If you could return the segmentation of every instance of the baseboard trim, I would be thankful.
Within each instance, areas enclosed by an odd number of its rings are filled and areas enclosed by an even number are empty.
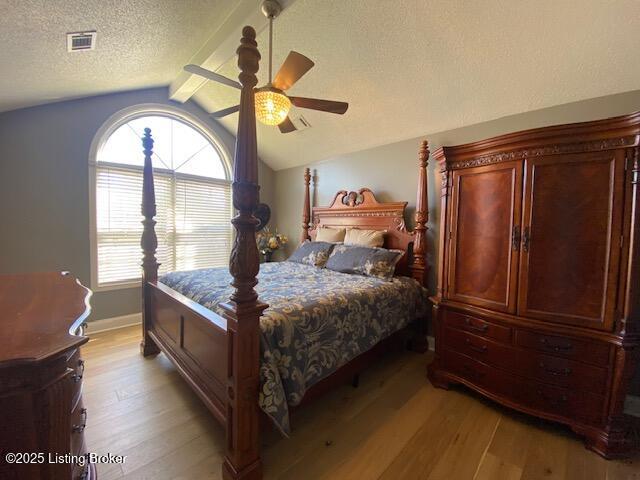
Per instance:
[[[87,322],[87,326],[86,331],[89,335],[135,325],[141,324],[142,320],[142,313],[136,313],[127,315],[103,319]]]

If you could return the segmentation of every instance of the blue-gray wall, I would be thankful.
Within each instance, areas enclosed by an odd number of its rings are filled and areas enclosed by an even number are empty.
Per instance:
[[[98,129],[112,114],[126,107],[144,103],[170,104],[195,116],[215,131],[233,156],[235,138],[207,116],[205,112],[194,104],[176,104],[169,101],[166,87],[106,95],[33,107],[0,114],[0,247],[0,273],[69,270],[90,288],[90,233],[88,167],[90,145]],[[140,294],[139,287],[95,293],[92,300],[93,311],[90,320],[115,317],[140,312]],[[273,193],[273,171],[261,163],[262,198],[271,204]]]

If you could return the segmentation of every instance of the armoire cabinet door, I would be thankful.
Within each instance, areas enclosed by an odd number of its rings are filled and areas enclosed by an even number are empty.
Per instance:
[[[523,212],[521,257],[519,285],[518,314],[533,318],[605,330],[610,330],[614,321],[616,284],[619,265],[622,222],[624,173],[624,151],[604,151],[602,152],[556,155],[527,160]]]
[[[516,161],[453,171],[453,183],[450,225],[450,257],[448,273],[448,297],[453,300],[506,312],[515,312],[518,259],[518,230],[520,223],[522,187],[522,161]]]

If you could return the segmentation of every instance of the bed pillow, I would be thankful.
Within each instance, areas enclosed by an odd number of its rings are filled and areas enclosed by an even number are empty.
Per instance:
[[[384,231],[376,230],[362,230],[353,228],[346,231],[344,242],[345,245],[352,245],[375,248],[376,247],[382,247],[384,242]]]
[[[316,241],[328,242],[337,243],[343,242],[345,237],[346,231],[345,229],[336,229],[326,227],[328,228],[318,228],[316,235]]]
[[[379,278],[386,280],[391,280],[395,272],[396,265],[405,252],[399,250],[392,250],[381,248],[373,248],[358,246],[336,245],[330,255],[325,268],[344,273],[350,273],[357,274]]]
[[[288,259],[288,261],[316,266],[319,267],[324,267],[329,257],[331,252],[335,245],[334,243],[319,241],[304,241]]]

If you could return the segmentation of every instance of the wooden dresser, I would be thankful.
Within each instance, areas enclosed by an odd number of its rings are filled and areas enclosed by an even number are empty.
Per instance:
[[[82,335],[82,325],[90,310],[88,301],[91,293],[73,277],[65,273],[39,273],[33,274],[0,276],[0,398],[0,477],[4,480],[36,480],[80,479],[87,480],[96,478],[94,466],[69,463],[60,457],[66,455],[81,455],[85,453],[83,432],[87,419],[87,412],[83,405],[81,393],[84,365],[78,348],[89,340]],[[23,463],[9,463],[6,458],[8,453],[19,454],[15,458]]]
[[[435,154],[442,172],[440,251],[437,294],[433,299],[437,356],[427,371],[432,384],[446,389],[451,383],[461,383],[509,407],[566,424],[585,437],[587,446],[607,458],[626,455],[635,443],[631,418],[623,413],[625,397],[640,355],[640,165],[639,154],[640,113],[587,123],[551,127],[510,134],[467,145],[440,148]]]

